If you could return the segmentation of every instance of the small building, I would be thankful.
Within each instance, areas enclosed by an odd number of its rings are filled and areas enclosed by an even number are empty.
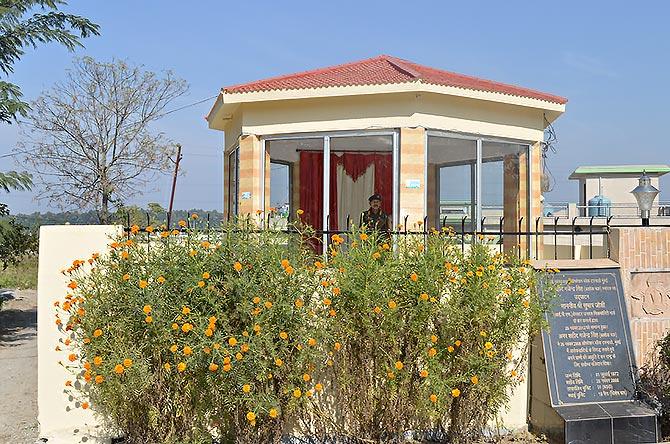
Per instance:
[[[225,131],[224,182],[224,213],[228,216],[266,214],[270,207],[287,207],[292,218],[300,208],[305,222],[322,231],[343,230],[366,209],[368,196],[376,192],[383,196],[383,208],[391,217],[394,227],[435,227],[463,225],[467,231],[485,231],[490,223],[497,231],[504,215],[505,231],[531,230],[530,222],[541,215],[541,155],[545,128],[564,112],[567,100],[562,97],[525,88],[428,67],[390,56],[382,55],[374,58],[222,88],[207,118],[210,129]]]
[[[670,171],[670,166],[666,165],[614,165],[610,166],[580,166],[573,171],[569,179],[579,181],[579,216],[589,216],[589,207],[593,207],[593,201],[589,204],[593,198],[601,195],[607,199],[608,208],[604,208],[599,212],[597,208],[592,208],[591,214],[604,213],[619,216],[637,216],[639,210],[635,197],[630,193],[638,184],[639,178],[644,172],[651,177],[652,185],[659,189],[659,178]],[[655,208],[651,214],[660,215],[657,208]],[[660,196],[655,200],[655,206],[658,207]]]

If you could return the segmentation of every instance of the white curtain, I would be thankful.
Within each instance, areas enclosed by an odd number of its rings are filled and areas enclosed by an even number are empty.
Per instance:
[[[350,223],[358,225],[361,213],[369,208],[368,199],[374,192],[374,185],[375,171],[374,164],[370,164],[366,171],[354,182],[344,169],[343,165],[339,164],[337,168],[338,210],[338,226],[340,230],[346,230],[347,226],[347,215],[350,215]]]

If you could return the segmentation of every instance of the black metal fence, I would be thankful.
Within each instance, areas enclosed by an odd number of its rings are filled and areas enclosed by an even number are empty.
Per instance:
[[[596,217],[575,217],[571,219],[564,216],[548,217],[538,217],[529,225],[523,217],[515,221],[513,230],[504,217],[494,218],[482,217],[478,224],[470,217],[462,217],[459,221],[445,216],[437,226],[431,224],[428,217],[410,224],[407,215],[400,224],[386,232],[392,239],[397,236],[422,236],[425,241],[429,236],[441,233],[450,233],[460,244],[463,251],[470,245],[476,243],[484,243],[498,249],[502,252],[512,252],[520,258],[539,259],[575,259],[576,247],[586,246],[589,259],[611,257],[611,229],[616,228],[641,227],[641,224],[625,224],[613,223],[613,217],[602,218]],[[209,214],[203,215],[189,214],[187,219],[170,225],[157,221],[152,224],[151,215],[146,213],[146,226],[132,225],[129,215],[124,228],[129,237],[132,232],[144,233],[150,242],[152,233],[171,232],[177,229],[181,235],[189,236],[193,229],[198,229],[208,241],[213,234],[223,232],[221,221],[211,222]],[[262,218],[249,214],[228,219],[227,223],[237,222],[240,228],[249,231],[273,230],[287,234],[304,235],[304,231],[297,228],[293,221],[271,213]],[[326,229],[312,229],[309,234],[318,242],[329,241],[334,234],[346,236],[351,235],[354,223],[348,215],[344,229],[331,229],[330,217],[326,217]],[[670,217],[654,224],[644,228],[670,227]],[[559,254],[559,247],[571,250],[569,255]],[[361,227],[363,219],[359,218],[356,225]],[[595,251],[595,247],[603,247],[599,252]]]

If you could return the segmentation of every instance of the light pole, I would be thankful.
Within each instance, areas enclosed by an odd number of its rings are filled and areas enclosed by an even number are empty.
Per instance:
[[[642,175],[639,179],[639,185],[633,190],[631,192],[635,197],[638,203],[639,208],[642,221],[642,226],[649,226],[649,222],[650,214],[654,199],[655,199],[659,192],[651,183],[651,179],[644,170]]]

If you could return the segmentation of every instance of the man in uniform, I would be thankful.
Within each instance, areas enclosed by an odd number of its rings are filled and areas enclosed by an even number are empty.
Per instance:
[[[382,197],[378,194],[374,194],[368,198],[369,202],[370,208],[362,213],[362,224],[366,226],[369,231],[376,231],[383,235],[384,234],[388,234],[390,228],[389,225],[389,216],[381,209]]]

